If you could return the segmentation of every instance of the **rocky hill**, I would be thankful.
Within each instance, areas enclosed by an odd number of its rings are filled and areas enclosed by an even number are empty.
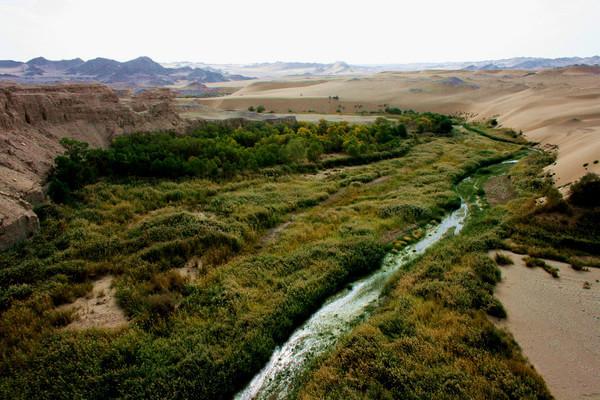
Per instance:
[[[31,208],[44,199],[42,185],[56,155],[64,151],[59,143],[61,138],[68,137],[87,142],[93,146],[106,147],[115,135],[139,131],[171,130],[182,131],[186,129],[188,122],[182,121],[171,105],[172,96],[164,90],[158,93],[146,92],[140,96],[122,100],[107,86],[95,84],[82,84],[31,86],[0,84],[0,249],[5,247],[32,234],[37,229],[38,221]]]

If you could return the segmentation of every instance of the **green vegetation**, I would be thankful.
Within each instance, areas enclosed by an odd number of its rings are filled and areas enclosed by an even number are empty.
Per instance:
[[[511,129],[503,128],[496,128],[497,124],[496,125],[488,124],[488,128],[480,125],[476,126],[468,124],[464,124],[463,127],[468,130],[472,132],[476,133],[494,140],[499,141],[510,143],[521,144],[528,144],[527,140],[522,136],[522,133],[518,133]]]
[[[588,173],[571,186],[571,194],[570,201],[573,205],[588,208],[600,207],[600,177],[597,175],[592,173]]]
[[[71,193],[86,184],[92,183],[101,177],[125,178],[138,177],[178,178],[184,176],[191,176],[212,179],[226,179],[240,173],[255,171],[269,167],[284,166],[288,171],[303,169],[308,164],[313,164],[313,168],[347,164],[357,164],[401,155],[407,151],[407,130],[404,124],[380,119],[370,126],[352,125],[344,123],[330,124],[324,121],[318,124],[300,123],[294,126],[259,123],[250,124],[242,128],[233,129],[215,124],[210,124],[187,135],[182,136],[170,133],[148,134],[137,134],[118,137],[108,150],[88,149],[87,145],[67,138],[61,142],[67,151],[64,155],[57,158],[55,170],[50,182],[49,194],[56,202],[71,201]],[[322,155],[343,154],[334,164],[330,161],[318,162]]]
[[[555,278],[559,278],[559,270],[549,265],[543,260],[538,258],[530,257],[525,257],[524,259],[526,266],[530,268],[534,268],[538,267],[543,269]]]
[[[569,199],[565,200],[553,185],[550,179],[537,176],[531,170],[526,171],[524,166],[519,165],[514,169],[519,173],[529,174],[531,185],[535,187],[537,192],[545,200],[541,205],[532,198],[523,202],[520,206],[519,212],[514,214],[506,227],[509,240],[504,243],[506,248],[519,253],[526,253],[533,257],[539,257],[548,258],[569,263],[578,269],[588,266],[595,266],[600,267],[600,209],[597,204],[597,198],[598,179],[590,174],[582,178],[580,182],[572,185],[573,194]],[[533,161],[539,166],[551,164],[555,159],[550,155],[541,155]]]
[[[402,111],[400,108],[394,107],[386,107],[385,110],[386,113],[391,114],[398,115],[402,115]]]
[[[274,349],[331,294],[379,266],[385,252],[420,237],[423,226],[437,220],[461,203],[453,185],[478,168],[513,156],[521,147],[468,132],[414,135],[426,126],[439,126],[444,118],[404,112],[397,122],[381,120],[371,126],[320,123],[291,126],[252,125],[238,130],[212,125],[182,137],[165,133],[118,138],[109,150],[91,150],[76,142],[65,142],[67,154],[58,160],[52,184],[67,202],[40,206],[41,231],[31,240],[0,254],[0,398],[229,398],[265,364]],[[504,217],[502,209],[474,214],[475,220],[459,238],[449,238],[390,285],[387,304],[332,355],[337,364],[325,361],[300,395],[319,397],[328,382],[332,398],[346,395],[338,390],[345,381],[349,395],[424,397],[459,397],[471,388],[492,397],[548,397],[542,381],[527,364],[512,341],[485,318],[485,313],[502,317],[504,310],[491,294],[500,272],[483,252],[499,243],[507,228],[497,225]],[[130,319],[129,327],[116,331],[97,329],[75,332],[62,329],[74,317],[56,307],[88,293],[95,278],[113,274],[118,302]],[[514,174],[523,192],[530,196],[538,164],[532,157],[533,169]],[[178,269],[198,257],[197,279],[184,278]],[[354,350],[345,358],[339,356],[347,344]],[[344,376],[324,370],[346,367]],[[206,169],[186,169],[197,162],[206,164]],[[207,168],[212,160],[218,169]]]
[[[512,265],[513,263],[512,259],[509,257],[503,254],[499,253],[497,253],[494,258],[494,259],[497,264],[501,266]]]
[[[473,215],[460,235],[446,238],[425,255],[396,276],[395,281],[388,286],[386,300],[368,320],[358,326],[329,355],[318,361],[306,375],[301,389],[295,394],[300,399],[395,398],[419,399],[424,398],[473,398],[478,399],[499,398],[516,399],[527,398],[548,399],[552,397],[541,379],[523,358],[516,343],[503,331],[499,330],[486,318],[486,314],[501,318],[507,315],[501,304],[492,297],[493,287],[500,279],[500,272],[486,252],[503,246],[508,234],[507,228],[513,215],[523,213],[519,204],[539,193],[537,178],[548,159],[542,154],[533,153],[510,171],[511,178],[518,189],[518,198],[503,206],[472,208]],[[490,175],[485,168],[458,188],[463,196],[474,201],[478,190],[473,188]],[[508,168],[505,164],[494,168]]]

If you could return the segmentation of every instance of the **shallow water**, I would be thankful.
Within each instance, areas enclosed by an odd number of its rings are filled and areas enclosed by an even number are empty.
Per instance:
[[[437,225],[428,229],[424,238],[396,253],[391,253],[386,256],[381,267],[370,275],[354,282],[346,289],[329,298],[319,310],[307,321],[293,333],[286,343],[276,349],[268,363],[253,379],[248,386],[234,397],[239,400],[260,399],[279,399],[286,398],[295,381],[304,370],[306,365],[332,347],[340,337],[350,331],[354,325],[368,314],[379,299],[385,285],[392,275],[417,256],[423,253],[450,231],[457,233],[462,229],[468,213],[468,208],[464,200],[460,208],[446,217]]]

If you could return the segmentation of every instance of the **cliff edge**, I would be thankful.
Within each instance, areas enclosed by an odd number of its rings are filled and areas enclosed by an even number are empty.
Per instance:
[[[172,96],[165,90],[126,99],[119,98],[115,92],[105,85],[92,84],[38,85],[34,86],[0,83],[0,250],[34,234],[40,224],[32,208],[45,199],[42,186],[52,166],[54,158],[64,150],[59,143],[60,139],[67,137],[86,142],[95,147],[106,147],[116,135],[157,130],[184,131],[190,123],[181,119],[172,106]]]

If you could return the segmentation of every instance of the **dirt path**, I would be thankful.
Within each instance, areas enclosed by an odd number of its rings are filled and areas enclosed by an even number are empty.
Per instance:
[[[514,260],[514,265],[502,267],[502,282],[498,285],[495,293],[506,309],[508,316],[507,320],[495,321],[499,326],[507,328],[513,335],[530,361],[545,380],[556,399],[600,399],[600,282],[600,269],[593,269],[588,272],[575,271],[567,264],[546,260],[548,264],[559,269],[560,278],[556,279],[540,268],[528,268],[523,261],[524,256],[509,252],[500,251]],[[589,282],[590,288],[584,289],[585,282]]]

